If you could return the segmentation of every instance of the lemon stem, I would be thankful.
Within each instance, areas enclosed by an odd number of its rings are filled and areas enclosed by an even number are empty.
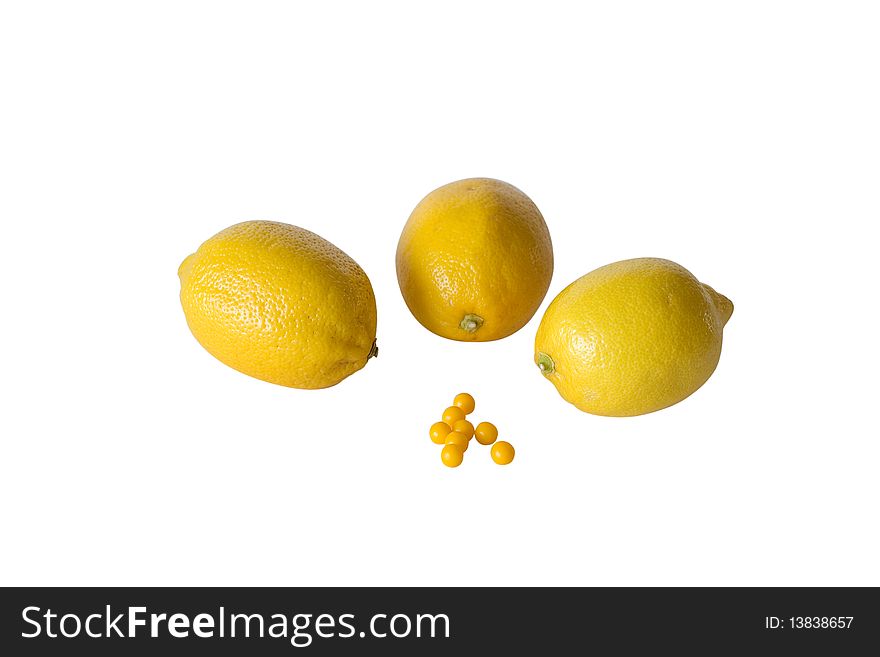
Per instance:
[[[469,333],[475,333],[483,323],[483,318],[475,314],[465,314],[459,325],[459,328]]]
[[[378,357],[379,351],[376,340],[374,339],[372,346],[367,358],[368,362],[371,358]]]
[[[542,352],[538,352],[537,356],[535,361],[542,373],[546,376],[553,373],[555,370],[555,364],[550,356]]]

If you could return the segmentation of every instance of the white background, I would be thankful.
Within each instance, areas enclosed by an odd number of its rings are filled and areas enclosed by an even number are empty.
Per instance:
[[[876,223],[880,214],[880,22],[876,2],[754,2],[537,3],[5,2],[0,11],[0,216],[2,224],[1,582],[5,584],[218,585],[880,585]],[[204,240],[228,225],[247,219],[277,219],[315,230],[353,256],[370,275],[378,298],[380,358],[335,388],[313,392],[285,389],[242,376],[215,360],[189,335],[178,300],[177,264]],[[668,411],[626,420],[588,416],[564,402],[532,363],[532,340],[544,307],[566,284],[600,265],[641,255],[675,259],[735,302],[719,368],[702,390]],[[532,323],[496,344],[461,344],[435,337],[410,317],[397,287],[393,258],[400,229],[421,196],[443,183],[470,176],[499,177],[527,191],[546,217],[555,244],[556,270],[548,297]],[[476,395],[478,419],[493,420],[518,451],[512,466],[497,467],[476,443],[456,471],[443,467],[426,429],[462,389]]]

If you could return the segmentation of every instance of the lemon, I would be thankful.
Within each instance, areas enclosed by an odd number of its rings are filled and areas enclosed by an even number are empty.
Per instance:
[[[312,389],[330,387],[362,368],[377,351],[375,344],[377,316],[374,294],[368,277],[355,261],[335,246],[314,233],[292,225],[266,221],[248,221],[227,228],[203,243],[198,250],[183,261],[178,272],[181,284],[180,298],[189,328],[201,345],[221,362],[252,377],[288,387]]]
[[[681,401],[695,391],[711,376],[719,360],[722,344],[722,331],[733,310],[731,301],[698,281],[688,270],[671,261],[653,258],[639,258],[610,264],[585,275],[564,289],[550,304],[540,324],[535,341],[535,361],[546,378],[554,384],[562,397],[583,411],[603,416],[633,416],[660,410]]]
[[[537,310],[547,291],[553,273],[553,253],[549,232],[540,211],[526,195],[514,186],[495,179],[474,178],[451,183],[431,192],[414,209],[400,236],[396,259],[398,280],[405,302],[416,319],[429,330],[443,337],[464,341],[489,341],[506,337],[523,327]]]

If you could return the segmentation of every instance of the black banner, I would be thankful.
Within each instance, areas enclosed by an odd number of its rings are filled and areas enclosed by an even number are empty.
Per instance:
[[[524,588],[494,589],[430,588],[16,588],[2,590],[0,655],[130,655],[134,654],[337,655],[371,653],[408,655],[472,654],[474,650],[523,654],[557,654],[598,650],[598,654],[716,654],[739,650],[746,654],[800,654],[855,655],[880,650],[880,603],[876,589],[814,588],[654,588],[594,589]]]

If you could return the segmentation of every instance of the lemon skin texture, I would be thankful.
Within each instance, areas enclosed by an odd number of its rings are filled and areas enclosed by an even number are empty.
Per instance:
[[[545,377],[553,383],[563,398],[583,411],[601,416],[634,416],[653,412],[675,404],[696,391],[713,374],[721,353],[723,328],[733,312],[733,304],[709,286],[702,284],[685,268],[666,259],[640,258],[609,264],[580,278],[563,290],[552,302],[542,318],[535,340],[535,361]]]
[[[221,362],[252,377],[287,387],[313,389],[331,387],[363,367],[375,352],[377,314],[374,293],[368,277],[356,262],[333,244],[308,230],[279,222],[251,221],[228,227],[202,244],[196,252],[185,259],[178,270],[181,286],[180,298],[189,328],[200,344]]]
[[[431,192],[414,209],[401,234],[396,256],[398,282],[406,304],[416,319],[426,328],[438,335],[458,341],[489,341],[503,338],[519,330],[534,315],[548,290],[553,271],[553,253],[550,235],[540,211],[524,193],[510,184],[489,178],[472,178],[451,183]]]

